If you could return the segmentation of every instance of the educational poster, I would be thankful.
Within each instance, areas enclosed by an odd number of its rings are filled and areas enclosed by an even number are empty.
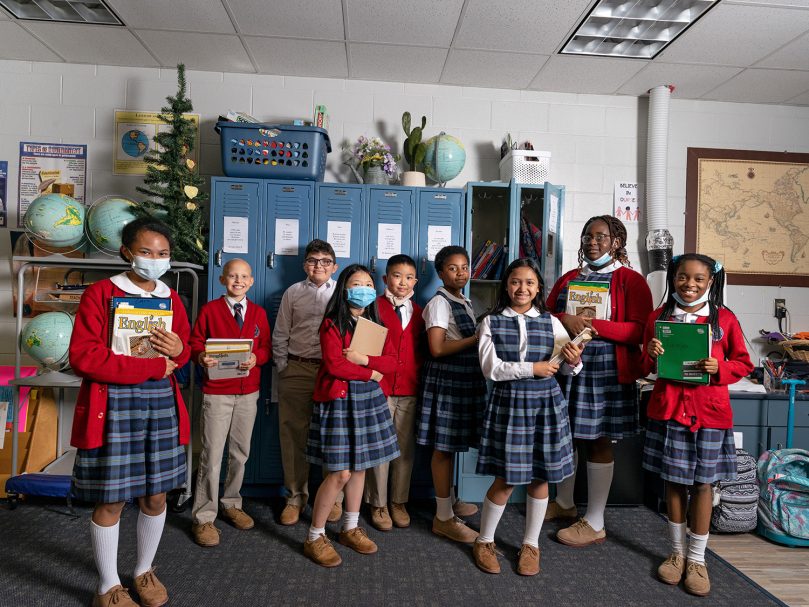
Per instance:
[[[614,215],[624,223],[638,223],[641,219],[641,215],[640,202],[642,198],[642,184],[637,183],[615,182],[614,193]]]
[[[60,193],[68,195],[84,205],[85,201],[86,169],[87,161],[87,146],[82,144],[64,144],[20,142],[18,189],[17,227],[22,227],[24,214],[31,202],[39,196],[48,193]]]
[[[143,111],[115,110],[114,115],[114,131],[116,140],[114,148],[113,173],[120,175],[146,175],[146,164],[143,159],[148,152],[157,150],[157,144],[153,141],[158,132],[167,132],[171,127],[160,120],[161,112]],[[200,114],[188,113],[183,116],[193,121],[195,126],[194,147],[186,157],[192,159],[196,167],[199,163],[199,136]]]
[[[0,227],[7,227],[7,191],[8,169],[8,161],[0,161]]]

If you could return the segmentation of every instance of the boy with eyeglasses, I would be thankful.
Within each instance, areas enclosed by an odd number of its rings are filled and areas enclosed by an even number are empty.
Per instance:
[[[312,415],[315,381],[321,361],[319,330],[326,306],[334,291],[335,281],[332,277],[338,268],[333,247],[326,241],[315,239],[306,246],[303,267],[306,279],[292,285],[285,292],[281,301],[273,333],[273,357],[278,373],[279,429],[285,487],[287,492],[286,504],[279,521],[284,525],[295,525],[308,501],[309,464],[306,458],[306,449],[310,420]],[[331,523],[339,520],[342,514],[342,496],[339,496],[328,518]]]

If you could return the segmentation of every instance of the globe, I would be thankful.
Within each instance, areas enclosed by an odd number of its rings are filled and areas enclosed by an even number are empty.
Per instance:
[[[71,315],[65,312],[47,312],[34,317],[25,326],[20,335],[20,343],[21,349],[42,366],[57,369],[64,368],[68,363],[69,344],[73,327],[73,319]]]
[[[125,132],[122,137],[121,142],[122,148],[126,154],[134,158],[138,158],[144,155],[149,149],[149,139],[142,131],[134,129]]]
[[[122,244],[121,237],[123,228],[135,218],[133,209],[137,203],[127,199],[118,197],[107,197],[95,202],[88,211],[85,227],[87,234],[91,243],[102,252],[117,255]]]
[[[29,205],[24,217],[24,227],[40,244],[56,247],[74,247],[80,244],[84,237],[84,229],[85,209],[84,205],[64,194],[49,193],[38,197]]]
[[[458,138],[442,133],[429,139],[425,142],[426,150],[424,161],[425,173],[432,180],[440,183],[444,183],[453,179],[459,175],[464,167],[466,156],[465,148]]]

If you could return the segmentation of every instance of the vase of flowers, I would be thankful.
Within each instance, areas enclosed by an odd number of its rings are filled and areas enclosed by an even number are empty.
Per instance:
[[[399,156],[392,153],[390,147],[377,137],[370,137],[360,136],[352,146],[344,145],[343,149],[346,153],[346,158],[344,162],[352,171],[360,183],[367,183],[387,185],[396,174],[398,169],[397,163]]]

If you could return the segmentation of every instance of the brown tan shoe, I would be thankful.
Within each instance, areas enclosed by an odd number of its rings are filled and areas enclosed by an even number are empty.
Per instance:
[[[280,522],[282,525],[289,526],[297,524],[299,520],[301,511],[301,507],[297,505],[288,503],[283,510],[280,516]]]
[[[340,565],[342,561],[341,557],[334,548],[332,544],[323,533],[316,540],[312,541],[307,540],[304,544],[304,555],[309,558],[317,564],[327,568],[335,567]]]
[[[445,521],[440,521],[437,516],[433,518],[432,532],[437,535],[462,543],[471,544],[477,539],[479,533],[468,527],[458,517],[454,517]]]
[[[372,554],[377,552],[378,548],[376,544],[368,537],[364,529],[360,527],[356,527],[348,531],[341,531],[339,535],[339,543],[348,547],[361,554]]]
[[[499,574],[501,570],[497,555],[496,547],[494,542],[483,542],[475,541],[473,545],[473,555],[476,565],[484,572],[492,574]]]
[[[573,547],[585,547],[591,545],[604,543],[606,539],[606,534],[605,529],[596,532],[585,519],[582,518],[571,526],[557,531],[557,539],[564,544]]]
[[[570,519],[571,520],[575,520],[577,516],[577,508],[574,506],[570,508],[563,508],[555,501],[551,501],[548,505],[544,519],[545,521]]]
[[[456,516],[461,518],[466,517],[472,516],[478,512],[478,507],[473,504],[467,503],[461,500],[457,500],[453,505],[453,512]]]
[[[674,585],[679,584],[686,569],[686,560],[684,556],[677,553],[672,553],[658,568],[657,573],[659,580],[667,584]]]
[[[138,607],[138,605],[130,596],[127,589],[117,584],[102,595],[95,595],[92,603],[92,607]]]
[[[389,531],[392,529],[393,523],[389,514],[387,507],[379,507],[371,506],[371,523],[377,530],[384,531]]]
[[[222,509],[221,515],[232,523],[234,527],[240,530],[248,530],[254,528],[254,520],[240,508],[232,507],[233,508]]]
[[[220,542],[220,530],[211,522],[200,524],[193,524],[192,529],[192,533],[195,543],[203,547],[212,547],[217,546]]]
[[[540,565],[541,553],[539,548],[527,544],[523,544],[518,554],[518,561],[517,574],[525,576],[532,576],[537,575],[540,571]]]
[[[168,596],[166,588],[159,580],[154,573],[154,568],[151,569],[136,577],[134,581],[135,589],[138,594],[142,607],[160,607],[168,602]]]
[[[701,596],[707,596],[710,591],[710,582],[706,565],[703,563],[699,563],[692,561],[687,561],[684,585],[685,590],[692,595]]]
[[[327,521],[332,523],[340,521],[343,511],[341,502],[336,502],[333,506],[327,519]]]
[[[411,522],[410,516],[404,503],[391,503],[390,515],[393,525],[399,528],[406,528],[410,526]]]

